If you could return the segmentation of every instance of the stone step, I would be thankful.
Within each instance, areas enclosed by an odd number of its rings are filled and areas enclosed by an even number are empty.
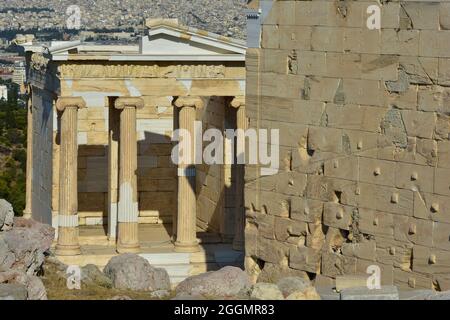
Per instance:
[[[172,252],[174,253],[144,253],[138,254],[142,257],[149,261],[150,264],[155,265],[180,265],[184,264],[189,265],[190,263],[190,254],[188,253],[178,253]]]

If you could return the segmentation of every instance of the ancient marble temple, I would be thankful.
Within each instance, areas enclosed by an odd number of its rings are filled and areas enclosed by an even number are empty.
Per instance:
[[[186,129],[194,134],[194,121],[201,121],[203,130],[216,128],[222,131],[245,126],[245,58],[246,46],[244,42],[179,25],[176,20],[151,20],[147,22],[148,32],[137,45],[109,45],[74,42],[56,42],[46,45],[27,46],[29,105],[29,147],[26,213],[37,220],[52,224],[57,230],[56,255],[71,257],[84,254],[83,244],[105,244],[119,252],[145,252],[148,248],[142,245],[141,239],[158,230],[149,226],[163,226],[170,237],[171,244],[166,251],[189,253],[200,251],[199,242],[208,242],[199,238],[198,233],[206,234],[217,243],[228,244],[236,250],[243,250],[243,176],[238,165],[174,164],[170,156],[175,143],[171,139],[174,128]],[[101,230],[99,236],[81,244],[80,236],[84,230]]]

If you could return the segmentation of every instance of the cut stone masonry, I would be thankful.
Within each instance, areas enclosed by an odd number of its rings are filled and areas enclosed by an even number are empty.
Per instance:
[[[246,166],[245,204],[247,220],[246,231],[246,265],[254,277],[266,277],[266,272],[302,272],[310,278],[327,284],[339,276],[353,274],[366,275],[367,266],[379,265],[383,284],[403,287],[449,290],[450,250],[450,117],[450,46],[450,4],[446,1],[319,1],[258,1],[268,8],[267,2],[271,2],[271,8],[262,22],[260,48],[250,48],[247,53],[247,114],[251,127],[280,128],[280,173],[271,177],[259,177],[257,168]],[[381,9],[381,30],[369,30],[366,25],[369,5],[378,5]],[[301,183],[295,182],[300,175]]]

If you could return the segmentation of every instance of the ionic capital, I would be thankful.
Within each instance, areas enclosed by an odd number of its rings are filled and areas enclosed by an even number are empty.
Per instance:
[[[82,97],[59,97],[56,103],[56,107],[58,111],[64,111],[66,108],[70,107],[74,107],[79,109],[84,108],[86,107],[86,103]]]
[[[245,97],[243,96],[235,96],[230,103],[230,106],[234,108],[239,108],[245,106]]]
[[[174,101],[174,105],[179,108],[187,107],[191,107],[200,109],[204,107],[204,103],[203,99],[197,96],[182,96],[184,97],[179,97]]]
[[[144,101],[142,98],[138,97],[120,97],[115,100],[115,108],[118,109],[123,109],[127,107],[133,107],[137,109],[140,109],[144,107]]]

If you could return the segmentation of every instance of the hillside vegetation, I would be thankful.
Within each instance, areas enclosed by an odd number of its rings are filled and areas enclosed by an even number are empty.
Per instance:
[[[17,87],[13,84],[7,83],[10,89],[8,93],[9,101],[0,100],[0,198],[4,198],[13,205],[16,215],[21,215],[25,206],[25,185],[26,163],[26,144],[27,111],[24,106],[19,106],[17,92]]]

